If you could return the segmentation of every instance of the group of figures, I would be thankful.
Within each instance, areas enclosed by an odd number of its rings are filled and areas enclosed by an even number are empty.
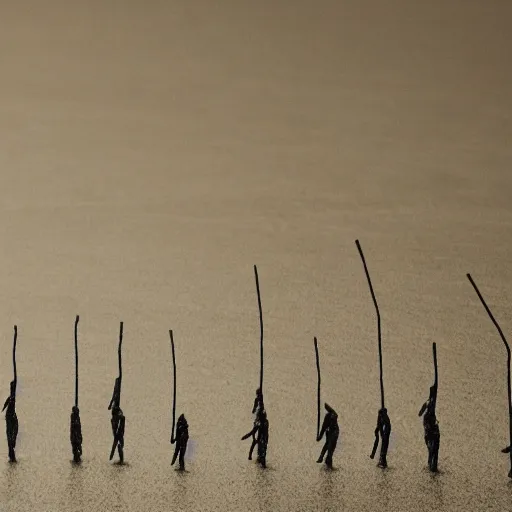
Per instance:
[[[260,384],[257,390],[252,411],[254,418],[252,430],[243,436],[241,440],[252,439],[248,457],[251,461],[254,450],[257,446],[257,462],[265,469],[267,465],[267,451],[269,436],[269,424],[263,398],[263,320],[258,275],[256,266],[254,266],[260,321]],[[381,406],[378,412],[374,443],[370,458],[374,459],[380,442],[380,454],[378,467],[387,468],[387,455],[391,431],[391,423],[384,400],[384,392],[380,313],[363,253],[358,240],[355,241],[362,260],[377,317],[378,347],[380,374]],[[433,342],[434,376],[434,383],[430,388],[429,397],[419,410],[419,417],[423,416],[424,438],[428,453],[428,467],[433,472],[438,472],[438,458],[440,442],[440,432],[436,412],[438,385],[438,374],[436,344]],[[328,468],[333,468],[333,457],[338,441],[339,434],[338,415],[330,405],[324,403],[326,413],[320,429],[320,394],[321,388],[320,367],[317,338],[314,339],[318,379],[317,396],[317,432],[316,441],[320,442],[325,435],[325,440],[317,464],[324,461]],[[118,348],[119,374],[115,381],[113,393],[108,408],[111,412],[111,426],[114,439],[110,454],[111,461],[117,449],[120,464],[124,463],[124,436],[126,419],[120,406],[122,378],[122,367],[121,350],[123,335],[123,322],[121,322]],[[170,332],[173,367],[173,400],[171,442],[175,447],[171,465],[179,460],[179,470],[185,470],[185,456],[189,437],[188,424],[184,414],[180,415],[176,424],[176,371],[175,350],[172,329]],[[16,387],[17,383],[16,360],[17,326],[14,326],[13,360],[14,378],[10,383],[10,393],[2,409],[5,413],[7,438],[10,462],[17,462],[15,453],[18,428],[18,419],[16,413]],[[77,328],[79,319],[77,315],[75,323],[75,403],[72,409],[70,421],[70,438],[74,462],[80,463],[82,455],[82,433],[78,403],[78,353]],[[508,376],[508,407],[510,444],[501,451],[510,455],[511,468],[508,476],[512,479],[512,399],[510,362],[511,358],[511,351],[503,333],[470,275],[466,274],[492,321],[496,327],[507,350]]]

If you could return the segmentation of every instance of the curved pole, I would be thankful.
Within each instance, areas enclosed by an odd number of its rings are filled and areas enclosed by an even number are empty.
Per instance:
[[[260,381],[259,388],[263,398],[263,360],[264,362],[263,353],[263,321],[261,300],[259,284],[258,273],[256,265],[254,265],[254,269],[256,284],[258,303],[259,310],[260,330]]]
[[[172,419],[171,444],[175,443],[174,433],[175,425],[175,421],[176,399],[176,369],[175,354],[175,350],[173,336],[173,331],[169,330],[170,339],[171,343],[172,358],[173,368],[173,398]]]
[[[17,376],[16,359],[16,355],[17,335],[17,327],[18,326],[14,325],[14,330],[13,351],[13,361],[14,381],[14,389],[16,389],[17,381]]]
[[[78,368],[78,329],[79,315],[77,315],[75,321],[74,332],[75,354],[75,406],[78,407],[78,389],[79,385]]]
[[[122,378],[122,354],[121,349],[122,351],[123,331],[123,322],[120,322],[120,331],[119,338],[118,353],[119,375],[118,399],[118,406],[120,407],[121,392]]]
[[[377,318],[378,338],[379,361],[380,375],[381,403],[381,408],[384,408],[384,395],[383,372],[382,354],[381,337],[381,321],[379,308],[376,299],[373,289],[370,277],[362,249],[358,240],[355,242],[362,260],[370,291],[374,304],[376,311]]]
[[[316,358],[317,376],[317,383],[318,381],[317,388],[317,438],[320,432],[320,405],[321,379],[320,368],[319,355],[317,338],[314,336],[314,345]]]
[[[507,341],[500,327],[486,303],[477,286],[468,272],[467,276],[478,296],[488,315],[495,326],[505,346],[507,353],[507,376],[508,398],[509,422],[510,452],[511,473],[512,471],[512,409],[511,376],[510,363],[511,365],[511,352]]]

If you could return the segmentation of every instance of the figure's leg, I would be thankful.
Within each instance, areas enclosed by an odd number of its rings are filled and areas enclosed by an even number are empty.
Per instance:
[[[8,445],[9,458],[10,462],[16,462],[15,453],[15,446],[16,440],[14,436],[14,423],[11,417],[6,420],[6,433],[7,437]]]
[[[383,468],[387,468],[387,453],[389,442],[389,434],[385,434],[387,435],[382,436],[382,441],[381,445],[380,458],[378,465],[379,466]]]
[[[257,441],[255,437],[254,437],[252,441],[249,453],[248,460],[252,460],[252,456],[255,446],[256,448],[257,442]]]
[[[266,469],[266,449],[267,447],[265,442],[264,442],[262,443],[261,444],[261,450],[259,454],[258,461],[264,469],[265,467]]]
[[[327,454],[326,463],[326,464],[328,468],[332,469],[332,460],[334,452],[336,448],[337,442],[337,436],[335,437],[329,441]]]
[[[328,448],[328,444],[327,439],[323,447],[322,448],[319,458],[317,459],[317,463],[322,463],[326,452]]]
[[[180,450],[179,460],[179,464],[180,470],[185,470],[185,464],[184,459],[186,451],[187,445],[186,447],[186,443]]]
[[[433,443],[433,452],[431,466],[430,468],[432,472],[437,472],[438,470],[438,455],[440,443],[440,435],[437,435]]]

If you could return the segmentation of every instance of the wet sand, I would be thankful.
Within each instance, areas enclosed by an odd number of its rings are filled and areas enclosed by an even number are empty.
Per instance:
[[[507,443],[506,352],[464,274],[470,271],[506,333],[512,332],[510,252],[512,248],[512,68],[510,64],[512,6],[509,1],[439,0],[418,5],[400,0],[261,2],[208,1],[90,2],[76,6],[64,1],[28,1],[3,5],[0,21],[0,283],[0,384],[7,398],[11,376],[12,325],[18,324],[18,465],[9,465],[5,437],[0,440],[0,510],[17,512],[58,510],[157,511],[512,510],[509,458],[499,452]],[[259,376],[259,329],[252,264],[258,264],[265,322],[265,401],[270,423],[267,472],[247,460],[249,444],[239,440],[252,426],[251,407]],[[364,249],[382,315],[386,401],[393,427],[388,470],[381,472],[369,458],[379,401],[376,318],[355,241],[358,237]],[[316,442],[316,374],[312,336],[318,336],[322,368],[323,396],[339,413],[341,433],[332,474],[315,463],[322,445]],[[431,341],[437,341],[439,367],[440,475],[428,473],[421,420],[417,415],[433,379]],[[170,467],[171,377],[170,328],[174,329],[178,364],[178,413],[185,412],[190,426],[188,473],[180,474]],[[124,468],[108,462],[111,434],[108,406],[117,370],[118,322],[125,321],[122,407],[127,418]],[[69,419],[74,393],[73,323],[80,313],[80,401],[85,457],[81,468],[70,464]]]

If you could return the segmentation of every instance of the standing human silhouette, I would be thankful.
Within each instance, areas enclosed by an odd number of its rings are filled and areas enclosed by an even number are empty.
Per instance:
[[[80,415],[78,404],[79,377],[78,368],[78,327],[79,317],[77,314],[75,321],[74,335],[75,355],[75,401],[70,418],[70,438],[74,462],[79,464],[82,454],[82,433]]]
[[[378,466],[383,468],[387,468],[387,454],[391,429],[391,423],[386,408],[381,408],[378,413],[377,425],[375,431],[375,441],[372,453],[370,456],[373,460],[379,443],[379,436],[381,447],[380,456]]]
[[[319,442],[325,434],[326,440],[319,457],[316,463],[322,463],[327,451],[327,456],[325,462],[328,468],[332,469],[332,459],[337,443],[339,435],[338,416],[334,409],[332,409],[326,402],[325,404],[326,414],[320,431],[317,437],[317,441]]]
[[[420,417],[423,416],[424,438],[428,451],[428,463],[429,469],[433,472],[437,472],[439,446],[440,444],[440,434],[439,425],[435,414],[436,396],[436,390],[435,386],[431,386],[430,389],[429,399],[423,404],[418,414]]]
[[[185,469],[185,462],[184,460],[187,447],[188,439],[189,439],[188,424],[184,414],[181,414],[178,419],[176,426],[176,436],[173,442],[176,444],[175,449],[172,460],[171,465],[175,465],[174,464],[178,458],[179,461],[179,470],[184,471]]]
[[[16,399],[17,377],[16,356],[17,334],[17,326],[14,324],[14,334],[12,356],[14,377],[10,384],[10,393],[3,406],[2,413],[5,409],[6,433],[8,445],[9,458],[10,462],[16,462],[15,450],[18,431],[19,426],[16,411]]]
[[[82,454],[82,434],[81,423],[80,418],[79,409],[76,405],[72,407],[72,411],[70,417],[70,439],[72,447],[73,457],[74,462],[76,463],[80,462]]]
[[[15,450],[18,431],[18,420],[15,407],[16,397],[16,381],[10,381],[10,393],[3,406],[2,413],[5,409],[6,431],[8,446],[9,458],[10,462],[16,462]]]

